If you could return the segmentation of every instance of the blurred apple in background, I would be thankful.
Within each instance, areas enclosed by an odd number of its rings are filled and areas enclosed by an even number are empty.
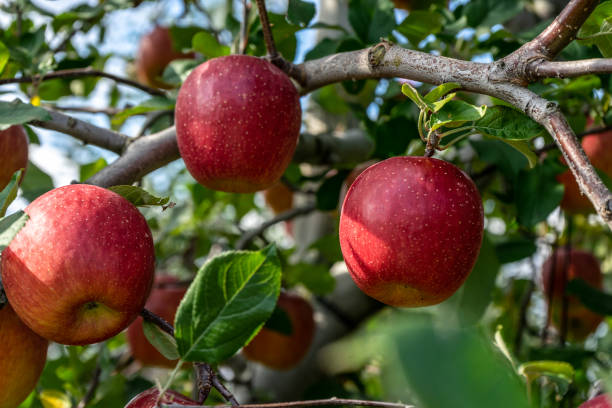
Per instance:
[[[4,189],[15,172],[20,169],[26,169],[28,162],[28,139],[25,130],[22,126],[12,126],[0,132],[0,190]]]

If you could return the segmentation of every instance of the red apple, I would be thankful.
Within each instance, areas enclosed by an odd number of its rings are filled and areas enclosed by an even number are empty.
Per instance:
[[[273,213],[278,214],[290,210],[293,206],[293,191],[283,183],[279,181],[275,183],[270,187],[263,192],[265,202],[270,209],[272,209]]]
[[[592,165],[609,177],[612,177],[612,130],[602,132],[589,134],[583,137],[582,142],[582,146]],[[571,172],[568,170],[558,176],[558,180],[565,186],[565,190],[563,198],[561,202],[561,208],[570,213],[575,214],[580,213],[584,214],[594,212],[594,208],[588,198],[582,193]]]
[[[550,277],[553,272],[553,256],[554,258],[554,275],[552,303],[551,320],[555,326],[559,327],[562,319],[562,300],[565,287],[563,280],[564,267],[567,263],[567,281],[578,278],[582,279],[590,285],[598,289],[602,289],[603,277],[597,259],[589,252],[572,249],[568,252],[567,248],[560,248],[543,264],[542,283],[547,301],[551,292],[550,283]],[[569,296],[567,309],[568,317],[567,336],[570,341],[582,341],[597,328],[603,320],[602,316],[588,309],[574,296]]]
[[[277,303],[278,307],[286,313],[291,323],[292,331],[290,335],[269,329],[263,328],[243,350],[244,355],[250,360],[259,362],[271,368],[282,370],[287,370],[297,365],[308,352],[313,339],[316,326],[314,321],[312,308],[306,300],[296,294],[281,292]]]
[[[34,388],[44,367],[47,353],[48,341],[30,330],[16,315],[11,306],[7,304],[0,311],[0,374],[0,408],[16,408],[27,397]]]
[[[361,163],[354,167],[352,171],[348,175],[342,185],[340,190],[339,199],[339,207],[341,208],[343,202],[350,187],[354,182],[359,175],[369,167],[376,163],[376,160],[369,160],[369,161]]]
[[[160,392],[157,388],[152,388],[139,394],[130,401],[124,408],[158,408],[157,402]],[[172,404],[174,403],[189,406],[195,406],[200,405],[195,401],[182,395],[175,391],[167,390],[159,402],[165,404]]]
[[[187,290],[187,286],[178,286],[179,279],[171,276],[157,276],[155,280],[153,288],[145,306],[149,310],[169,322],[173,324],[177,309],[181,301]],[[129,327],[127,333],[127,338],[133,357],[143,365],[167,367],[171,368],[176,365],[176,360],[172,361],[165,358],[154,346],[150,344],[145,335],[143,329],[143,318],[139,316]]]
[[[279,69],[264,59],[241,55],[233,55],[209,60],[196,68],[187,78],[179,91],[175,113],[176,127],[179,150],[189,172],[203,186],[222,191],[246,193],[265,189],[273,185],[282,175],[291,160],[298,139],[301,121],[301,110],[297,91],[290,79]]]
[[[585,402],[578,407],[580,408],[612,408],[612,401],[607,394],[603,394],[595,397]]]
[[[480,196],[474,184],[467,175],[450,163],[433,158],[417,157],[394,157],[371,166],[358,176],[348,192],[342,208],[339,230],[341,249],[348,268],[354,281],[366,294],[388,305],[410,307],[425,306],[439,303],[451,296],[463,283],[471,271],[478,256],[483,236],[483,209]]]
[[[145,219],[131,203],[112,191],[90,185],[76,184],[55,189],[40,196],[24,209],[30,218],[2,254],[2,279],[7,296],[15,311],[30,328],[41,336],[62,344],[81,345],[102,341],[124,330],[135,318],[144,306],[152,284],[154,269],[154,248],[150,230]]]
[[[172,86],[162,81],[161,77],[167,65],[172,61],[178,59],[189,59],[194,58],[194,53],[181,53],[173,48],[172,38],[169,29],[165,27],[156,26],[153,31],[145,35],[141,39],[136,62],[136,68],[138,80],[143,83],[154,87],[168,89]]]
[[[28,139],[25,131],[22,126],[12,126],[0,132],[0,191],[6,187],[14,173],[18,170],[27,168],[28,158]]]

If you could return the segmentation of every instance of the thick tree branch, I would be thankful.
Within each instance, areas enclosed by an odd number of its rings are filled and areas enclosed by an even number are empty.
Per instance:
[[[598,0],[571,0],[568,4],[549,26],[544,30],[533,40],[520,48],[530,50],[530,53],[536,54],[546,59],[552,59],[558,54],[570,43],[576,38],[576,34],[599,2]]]
[[[529,72],[531,78],[534,80],[545,78],[569,78],[581,76],[589,74],[603,74],[612,73],[612,58],[592,59],[574,61],[565,61],[561,62],[553,61],[542,61],[533,65]]]
[[[93,125],[83,121],[56,111],[48,110],[52,120],[44,121],[33,121],[29,123],[34,126],[57,131],[70,135],[86,143],[101,147],[119,154],[121,154],[129,140],[129,137],[113,131]]]
[[[61,78],[66,79],[88,77],[102,77],[114,80],[116,82],[133,87],[137,88],[152,95],[163,96],[167,95],[165,91],[147,86],[135,81],[88,67],[89,68],[80,68],[57,71],[48,73],[44,75],[26,76],[15,78],[0,79],[0,85],[15,83],[29,83]]]

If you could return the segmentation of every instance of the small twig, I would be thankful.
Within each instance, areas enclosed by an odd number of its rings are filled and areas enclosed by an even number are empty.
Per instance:
[[[244,249],[248,243],[268,228],[280,222],[289,220],[299,216],[308,214],[316,209],[316,203],[311,203],[301,207],[296,207],[281,213],[269,220],[263,223],[258,227],[246,232],[236,243],[236,249]]]
[[[140,313],[140,314],[145,321],[155,324],[165,332],[174,337],[174,330],[173,326],[161,317],[153,313],[145,308],[143,308]]]
[[[227,401],[231,404],[231,407],[236,407],[241,406],[230,391],[222,384],[214,372],[213,371],[211,378],[212,384],[223,397]]]
[[[240,31],[239,47],[238,54],[245,54],[248,43],[248,23],[251,6],[251,3],[248,2],[248,0],[242,0],[243,12],[243,17],[241,22]]]
[[[527,312],[531,299],[531,298],[536,286],[534,282],[535,276],[535,267],[532,260],[532,266],[534,270],[532,278],[529,283],[528,287],[523,296],[521,300],[520,308],[519,313],[519,319],[516,333],[514,341],[514,348],[515,356],[519,354],[522,344],[522,339],[524,330],[527,324]]]
[[[565,245],[565,256],[563,261],[562,288],[563,288],[561,317],[560,334],[559,342],[561,347],[564,347],[568,332],[568,315],[569,297],[567,294],[565,289],[567,285],[569,268],[571,261],[571,239],[573,227],[573,221],[571,215],[566,215],[567,229],[567,241]]]
[[[551,321],[553,305],[556,267],[557,255],[556,251],[557,247],[555,243],[552,248],[551,272],[548,278],[548,289],[547,300],[548,306],[547,310],[545,326],[542,332],[541,339],[543,347],[547,340],[549,332],[549,326]],[[543,283],[546,284],[546,282]]]
[[[146,118],[142,126],[136,137],[140,137],[144,135],[148,128],[149,128],[159,119],[164,116],[169,115],[173,115],[174,111],[172,110],[163,110],[159,111],[151,112]]]
[[[82,107],[78,107],[51,105],[44,105],[43,107],[54,110],[59,111],[67,111],[85,113],[97,114],[101,113],[110,116],[116,115],[124,109],[108,107],[110,108],[100,108]]]
[[[548,78],[570,78],[587,75],[596,74],[603,74],[612,73],[612,58],[600,58],[598,59],[592,59],[573,61],[542,61],[535,65],[531,73],[531,78],[535,79]]]
[[[271,30],[269,19],[267,13],[265,4],[265,0],[256,0],[257,5],[264,38],[269,59],[275,59],[278,55],[278,53]]]
[[[246,404],[240,405],[240,407],[247,408],[293,408],[302,407],[323,406],[328,405],[337,406],[341,405],[358,406],[389,408],[415,408],[414,406],[401,403],[396,403],[388,402],[338,398],[332,397],[333,398],[326,399],[299,401],[259,404]],[[183,408],[183,405],[173,404],[165,404],[164,408]],[[217,405],[211,407],[218,408],[231,408],[227,405]],[[207,408],[211,406],[199,406],[201,407],[194,406],[194,408]]]
[[[102,77],[114,80],[116,82],[134,87],[153,95],[161,96],[165,96],[166,92],[162,90],[144,85],[130,79],[124,78],[88,67],[86,68],[81,68],[62,70],[48,73],[43,75],[25,76],[13,78],[0,79],[0,85],[15,83],[31,83],[35,82],[61,78],[66,79],[88,77]]]
[[[198,404],[204,404],[208,396],[213,385],[212,382],[212,378],[214,377],[214,373],[209,365],[205,363],[193,363],[196,371],[196,377],[198,392]]]
[[[94,398],[96,390],[100,382],[100,378],[102,370],[101,367],[101,355],[102,355],[101,351],[98,357],[98,361],[95,369],[88,389],[82,400],[78,403],[77,408],[85,408],[90,401]],[[103,344],[101,347],[105,347]]]

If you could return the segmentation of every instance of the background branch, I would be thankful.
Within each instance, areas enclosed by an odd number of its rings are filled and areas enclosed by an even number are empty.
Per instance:
[[[297,401],[262,404],[243,404],[239,407],[248,408],[293,408],[302,407],[325,406],[338,406],[343,405],[388,408],[414,408],[414,406],[400,403],[396,403],[376,401],[372,401],[352,399],[331,398],[327,399],[302,401]],[[164,407],[169,408],[184,408],[184,405],[170,404],[165,404]],[[219,408],[231,408],[227,405],[218,405],[212,407]],[[204,405],[198,408],[205,408]]]
[[[560,62],[554,61],[542,61],[534,66],[530,70],[530,76],[535,80],[545,78],[569,78],[581,76],[589,74],[603,74],[612,73],[612,58],[603,58],[599,59],[591,59],[575,61],[564,61]]]
[[[102,77],[114,80],[115,82],[134,87],[153,95],[162,96],[166,96],[166,92],[159,89],[150,87],[129,79],[120,77],[106,72],[87,67],[88,68],[80,68],[56,71],[48,73],[44,75],[26,76],[15,78],[0,79],[0,85],[15,83],[29,83],[43,81],[53,79],[66,79],[88,77]]]

